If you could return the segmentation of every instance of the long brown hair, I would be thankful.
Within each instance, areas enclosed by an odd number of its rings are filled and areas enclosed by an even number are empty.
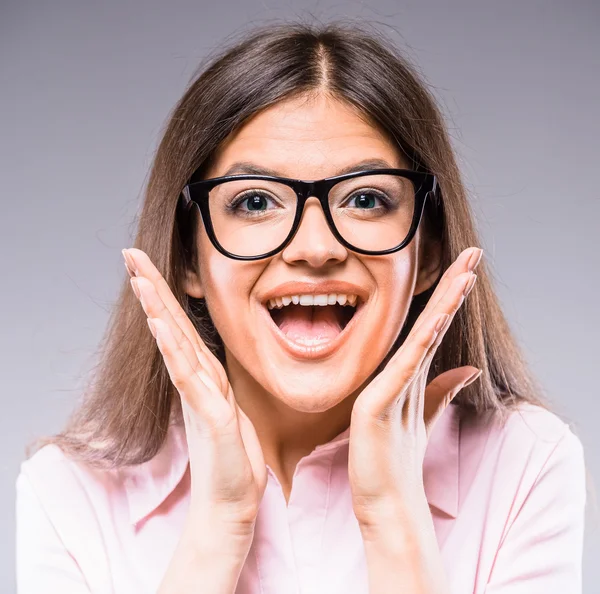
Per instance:
[[[151,168],[134,246],[145,251],[161,272],[207,344],[224,365],[224,348],[203,299],[190,298],[182,289],[186,267],[198,267],[193,228],[180,217],[178,198],[193,172],[208,166],[217,146],[252,115],[280,101],[300,95],[326,93],[353,106],[359,114],[385,131],[415,168],[435,173],[441,189],[435,200],[427,201],[424,225],[442,241],[444,271],[467,246],[480,246],[466,192],[441,112],[415,66],[378,30],[374,35],[363,24],[334,22],[325,24],[288,23],[256,27],[206,59],[171,113]],[[145,462],[154,456],[163,444],[169,423],[181,421],[181,402],[146,323],[146,316],[129,286],[129,278],[124,271],[125,279],[100,346],[97,365],[93,368],[81,399],[61,433],[37,440],[36,448],[54,442],[70,457],[104,469]],[[531,375],[499,305],[484,258],[478,268],[475,288],[457,313],[430,366],[429,381],[443,371],[469,364],[484,370],[480,380],[462,390],[454,400],[467,415],[491,414],[506,419],[508,411],[523,401],[547,408],[542,397],[542,390]],[[380,369],[403,341],[438,284],[414,297],[404,326]]]

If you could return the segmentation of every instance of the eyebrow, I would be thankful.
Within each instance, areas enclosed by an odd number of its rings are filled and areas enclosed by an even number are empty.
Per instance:
[[[222,176],[226,176],[236,174],[246,174],[265,175],[277,177],[289,177],[283,176],[275,170],[262,166],[257,165],[247,161],[233,163],[229,168]],[[365,171],[373,169],[390,168],[395,168],[385,160],[380,158],[371,158],[359,162],[353,165],[347,166],[337,171],[336,176],[361,171]]]

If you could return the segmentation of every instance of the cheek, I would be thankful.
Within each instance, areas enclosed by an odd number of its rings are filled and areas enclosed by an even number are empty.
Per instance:
[[[202,281],[207,307],[215,327],[225,344],[234,344],[240,341],[240,336],[245,333],[244,328],[250,321],[247,317],[250,311],[250,295],[263,267],[249,262],[237,261],[230,259],[216,251],[214,247],[208,250],[208,255],[201,259],[200,266]]]
[[[377,292],[372,314],[372,318],[385,345],[391,346],[400,332],[410,308],[416,281],[416,266],[412,251],[407,248],[389,258],[383,259],[371,266],[370,269],[377,287]]]
[[[199,270],[202,287],[208,309],[215,324],[231,310],[234,305],[233,298],[240,295],[240,288],[235,285],[237,281],[241,280],[235,269],[236,261],[226,257],[216,250],[210,241],[202,224],[199,225],[197,243]]]
[[[212,256],[205,262],[204,269],[205,289],[207,304],[212,315],[216,317],[226,317],[229,312],[238,312],[243,298],[247,303],[247,293],[242,273],[236,269],[234,261],[219,254]]]
[[[403,309],[402,304],[409,306],[416,283],[417,272],[414,242],[401,251],[373,263],[370,267],[377,286],[377,291],[392,309]]]
[[[412,298],[416,283],[417,275],[417,271],[415,259],[409,254],[402,258],[396,258],[387,271],[385,278],[385,284],[386,291],[391,297],[391,301],[390,305],[401,311],[408,311]]]

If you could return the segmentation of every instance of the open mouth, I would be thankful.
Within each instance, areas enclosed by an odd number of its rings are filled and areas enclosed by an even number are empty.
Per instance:
[[[346,336],[351,330],[364,304],[362,298],[356,295],[331,294],[325,295],[295,295],[290,297],[274,298],[263,304],[273,323],[272,327],[279,342],[296,355],[312,357],[323,356],[335,350],[345,342]]]
[[[331,305],[301,305],[292,303],[281,308],[274,308],[269,310],[271,317],[280,330],[291,340],[303,343],[313,341],[332,340],[343,331],[355,314],[357,307],[347,304],[342,306],[338,303]]]
[[[315,297],[314,300],[304,299],[309,304],[302,305],[302,297],[295,296],[272,299],[267,303],[263,301],[261,309],[266,317],[267,326],[280,346],[293,357],[299,360],[325,360],[339,350],[348,340],[364,315],[367,301],[358,296],[343,296],[330,294],[325,302],[323,296]]]

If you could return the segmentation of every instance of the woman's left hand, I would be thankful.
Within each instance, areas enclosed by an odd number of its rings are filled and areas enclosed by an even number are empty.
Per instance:
[[[474,285],[477,276],[472,272],[481,259],[482,249],[472,248],[463,251],[454,263],[446,270],[426,307],[417,320],[406,340],[390,360],[382,372],[360,393],[353,406],[351,421],[348,468],[354,511],[361,528],[380,527],[392,522],[417,521],[415,510],[422,510],[426,501],[423,482],[423,461],[428,439],[434,424],[459,390],[476,379],[480,374],[477,368],[466,366],[446,371],[438,376],[426,386],[427,376],[432,359],[456,312],[466,297],[464,291]],[[436,332],[436,324],[445,318],[447,323]]]

